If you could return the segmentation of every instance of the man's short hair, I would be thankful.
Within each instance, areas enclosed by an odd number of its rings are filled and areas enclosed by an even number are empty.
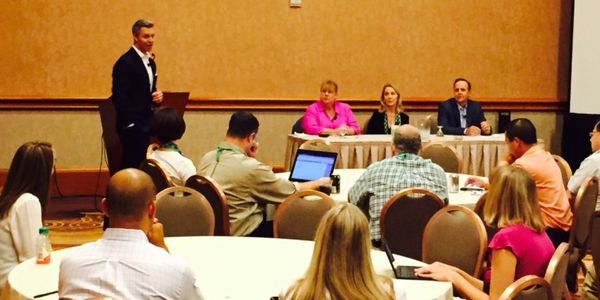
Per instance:
[[[421,148],[421,139],[420,135],[417,130],[416,134],[413,132],[408,132],[400,128],[396,128],[394,132],[393,138],[393,142],[395,147],[399,153],[407,153],[418,154]]]
[[[536,129],[532,122],[528,119],[524,118],[519,118],[513,120],[509,123],[505,133],[509,141],[513,141],[515,138],[519,138],[522,141],[527,144],[533,144],[537,143],[537,138]]]
[[[469,92],[471,89],[471,84],[467,79],[463,78],[458,78],[454,80],[453,88],[454,88],[457,82],[462,81],[466,82],[468,87]]]
[[[152,21],[144,19],[139,19],[133,24],[132,29],[132,33],[134,36],[138,36],[140,32],[142,27],[148,28],[152,28],[154,25]]]
[[[245,138],[249,135],[253,133],[258,133],[259,123],[256,117],[251,113],[247,111],[239,111],[232,114],[229,122],[229,126],[227,132],[227,136],[235,137],[240,138]]]
[[[172,108],[166,107],[160,109],[154,113],[152,124],[152,131],[160,143],[162,144],[174,141],[180,139],[183,135],[186,129],[186,125],[184,120],[177,110]]]
[[[145,173],[136,169],[125,169],[116,173],[109,181],[106,196],[106,201],[109,214],[111,218],[115,216],[130,218],[134,220],[141,220],[147,206],[150,202],[155,200],[156,190],[151,178]]]

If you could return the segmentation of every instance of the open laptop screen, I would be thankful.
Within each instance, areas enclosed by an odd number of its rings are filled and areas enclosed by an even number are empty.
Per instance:
[[[324,177],[330,177],[335,167],[337,157],[337,153],[333,152],[327,152],[310,150],[298,149],[290,174],[289,181],[304,182],[318,179]]]

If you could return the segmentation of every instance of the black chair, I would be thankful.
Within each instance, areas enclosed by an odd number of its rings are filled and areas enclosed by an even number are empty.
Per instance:
[[[116,113],[114,105],[111,99],[99,103],[98,110],[99,110],[102,128],[102,136],[106,152],[108,166],[110,175],[114,174],[120,170],[122,162],[122,148],[116,128]]]
[[[292,128],[292,134],[295,133],[304,133],[304,129],[302,125],[303,121],[303,116],[296,121]]]

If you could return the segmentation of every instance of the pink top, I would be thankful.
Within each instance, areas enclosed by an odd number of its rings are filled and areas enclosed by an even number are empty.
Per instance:
[[[572,221],[573,216],[569,204],[567,191],[563,183],[562,176],[559,168],[551,155],[539,146],[534,145],[512,164],[518,166],[526,170],[532,177],[536,185],[537,198],[545,224],[549,227],[569,231]]]
[[[535,275],[544,277],[549,262],[554,252],[554,248],[552,243],[545,231],[537,232],[521,224],[501,228],[493,237],[488,246],[489,251],[488,260],[488,266],[491,266],[491,250],[509,249],[516,257],[517,261],[514,280],[517,280],[522,277],[528,275]],[[489,292],[489,285],[491,278],[491,271],[488,267],[485,272],[484,277],[485,290]]]
[[[360,134],[360,128],[352,111],[350,105],[336,101],[334,103],[334,109],[336,114],[334,118],[329,118],[321,101],[319,100],[307,107],[303,120],[303,127],[306,134],[318,135],[325,128],[335,129],[343,125],[345,125],[353,129],[356,134]]]

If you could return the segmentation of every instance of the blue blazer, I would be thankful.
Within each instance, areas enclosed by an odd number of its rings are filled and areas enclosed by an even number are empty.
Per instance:
[[[438,107],[438,125],[443,126],[442,130],[445,134],[456,135],[464,135],[465,128],[461,127],[460,118],[460,114],[458,109],[456,100],[452,98],[441,103]],[[480,104],[474,101],[468,100],[467,105],[467,127],[474,126],[481,128],[480,123],[486,120]]]

